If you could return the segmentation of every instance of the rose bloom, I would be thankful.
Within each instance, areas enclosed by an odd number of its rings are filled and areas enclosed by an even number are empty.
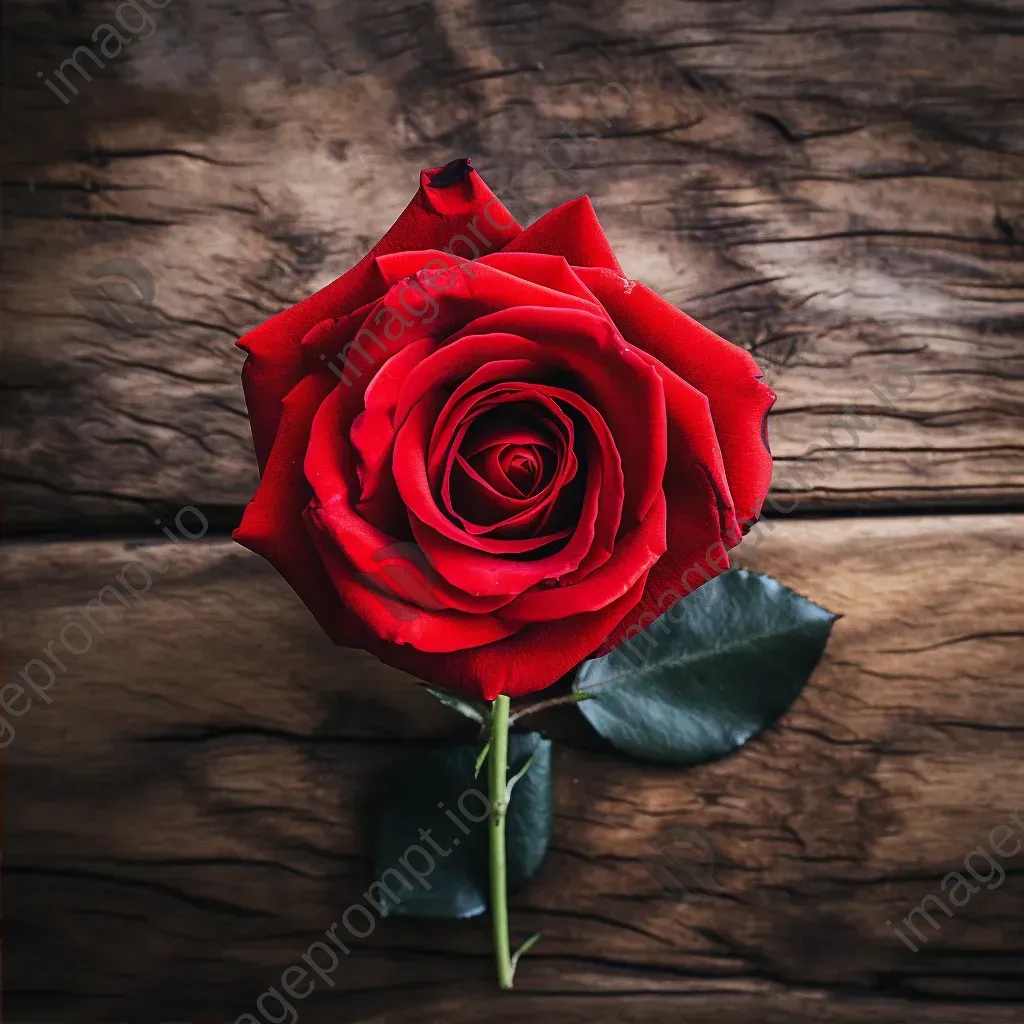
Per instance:
[[[711,332],[623,273],[586,196],[560,205],[524,231],[465,159],[422,172],[419,191],[391,229],[357,265],[315,295],[273,317],[239,341],[248,356],[241,372],[262,481],[234,537],[275,565],[335,642],[367,651],[429,683],[484,699],[540,691],[599,649],[609,650],[729,564],[726,553],[759,514],[772,474],[764,424],[774,398],[750,355]]]

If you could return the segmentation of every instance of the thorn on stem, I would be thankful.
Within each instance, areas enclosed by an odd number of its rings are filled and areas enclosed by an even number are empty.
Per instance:
[[[515,972],[520,958],[532,948],[542,937],[541,933],[535,933],[522,944],[516,952],[512,955],[511,960],[512,977],[514,978]]]
[[[476,761],[474,771],[474,779],[478,778],[481,770],[490,750],[491,743],[489,739],[482,749]]]
[[[536,760],[536,754],[531,754],[521,769],[507,782],[506,789],[506,806],[510,800],[512,791],[515,785],[527,772]]]

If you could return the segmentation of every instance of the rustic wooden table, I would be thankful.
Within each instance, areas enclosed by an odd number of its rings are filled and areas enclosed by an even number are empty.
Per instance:
[[[757,564],[843,616],[810,687],[782,723],[729,760],[684,773],[634,765],[604,747],[569,710],[538,722],[557,742],[556,840],[540,875],[513,901],[514,928],[545,933],[508,995],[494,990],[486,920],[445,925],[386,919],[295,1012],[306,1022],[638,1024],[811,1021],[959,1024],[1019,1021],[1024,994],[1024,853],[1005,859],[1003,883],[980,889],[914,953],[890,930],[1024,802],[1024,466],[1021,456],[1024,415],[1024,5],[1018,0],[865,3],[861,0],[580,2],[473,0],[185,0],[121,7],[123,44],[100,27],[115,22],[114,3],[5,1],[5,631],[7,680],[54,645],[63,662],[49,696],[6,716],[3,876],[6,1019],[14,1021],[228,1021],[257,1012],[256,1000],[363,891],[371,875],[366,829],[383,779],[413,753],[458,731],[455,720],[398,672],[329,644],[280,577],[226,537],[256,482],[234,338],[347,269],[397,216],[423,168],[467,153],[524,222],[571,195],[589,193],[626,270],[755,354],[780,397],[769,427],[777,460],[775,512]],[[704,828],[716,849],[715,885],[682,898],[650,870],[662,836],[683,825]],[[153,566],[151,591],[103,629],[66,627],[100,591],[140,557]],[[172,546],[160,529],[191,504],[212,524],[205,538]],[[829,450],[829,424],[847,412],[864,422],[856,437],[832,430],[849,455]],[[136,289],[147,309],[118,300]]]

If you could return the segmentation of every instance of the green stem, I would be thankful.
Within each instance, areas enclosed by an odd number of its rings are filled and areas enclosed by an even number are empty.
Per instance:
[[[499,986],[503,989],[512,988],[514,969],[511,956],[508,922],[506,845],[508,738],[510,701],[508,696],[500,695],[493,702],[490,716],[489,791],[491,810],[489,825],[490,863],[490,887],[493,940]]]

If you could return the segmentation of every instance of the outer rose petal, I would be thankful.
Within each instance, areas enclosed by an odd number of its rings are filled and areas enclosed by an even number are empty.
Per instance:
[[[672,470],[673,486],[666,488],[668,507],[667,550],[652,568],[639,603],[615,626],[607,640],[598,651],[598,655],[606,653],[647,627],[676,602],[729,567],[727,552],[720,533],[720,517],[715,493],[699,464],[674,464]]]
[[[518,624],[506,624],[491,615],[447,609],[424,609],[388,595],[361,580],[352,565],[341,555],[330,536],[313,524],[310,531],[336,590],[346,605],[383,641],[395,644],[408,644],[425,653],[449,653],[467,648],[475,648],[516,633]]]
[[[234,539],[271,562],[311,611],[327,634],[338,644],[348,643],[349,614],[335,592],[322,561],[303,525],[302,515],[310,493],[301,468],[314,417],[324,398],[334,387],[334,378],[325,371],[303,379],[283,401],[280,428],[263,472],[260,484],[233,535]]]
[[[502,253],[526,252],[562,256],[574,267],[603,268],[622,277],[622,270],[602,229],[588,195],[564,203],[548,212],[506,244]]]
[[[259,467],[264,468],[281,418],[281,402],[302,376],[301,338],[319,321],[346,314],[383,294],[387,287],[375,262],[378,256],[414,249],[455,248],[459,237],[476,237],[468,226],[475,216],[486,220],[485,236],[493,240],[492,252],[519,234],[520,226],[471,167],[468,158],[422,172],[419,191],[388,232],[352,269],[312,296],[273,317],[240,339],[239,345],[249,353],[241,374]]]
[[[440,655],[424,653],[411,647],[380,643],[371,634],[363,633],[358,644],[387,664],[403,670],[428,683],[487,700],[503,693],[512,697],[523,696],[548,687],[592,653],[641,596],[646,578],[645,573],[622,598],[595,612],[585,613],[556,621],[529,625],[506,639],[478,647]]]
[[[713,333],[640,283],[630,282],[607,271],[582,268],[576,272],[603,304],[625,338],[637,347],[650,353],[708,398],[736,511],[741,523],[757,519],[771,482],[772,462],[765,431],[766,417],[777,396],[762,382],[759,368],[749,353]]]
[[[533,253],[503,252],[482,256],[478,263],[556,291],[577,297],[598,306],[600,302],[579,278],[564,257]]]

